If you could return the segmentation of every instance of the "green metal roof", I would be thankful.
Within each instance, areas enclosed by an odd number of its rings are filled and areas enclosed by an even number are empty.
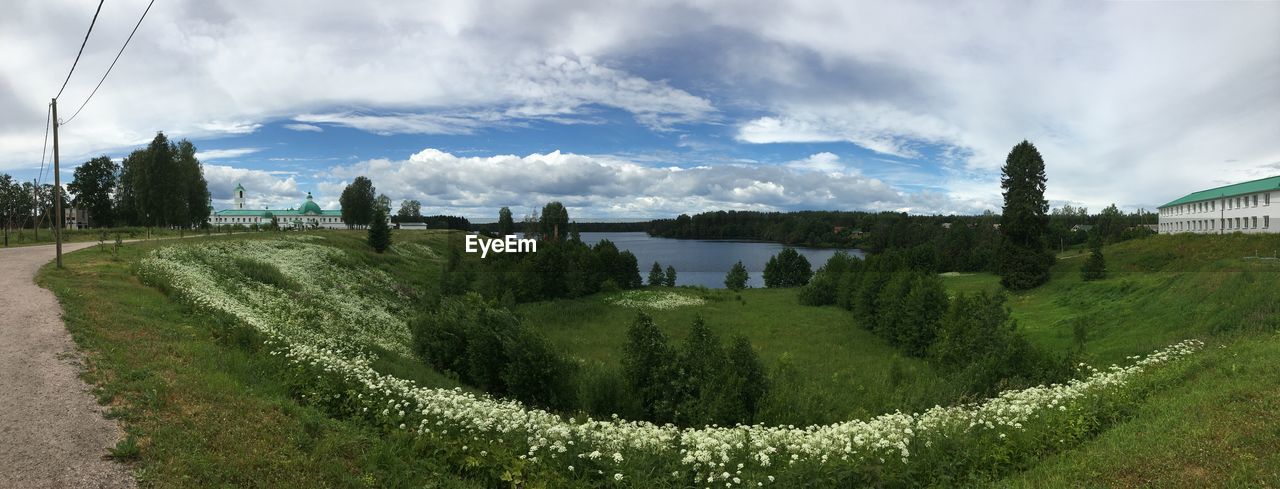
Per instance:
[[[1280,190],[1280,175],[1266,178],[1239,183],[1195,192],[1158,207],[1163,208],[1188,203],[1266,191]]]

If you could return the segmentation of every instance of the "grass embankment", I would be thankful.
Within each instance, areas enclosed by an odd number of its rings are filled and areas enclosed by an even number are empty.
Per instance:
[[[126,427],[127,434],[141,446],[133,463],[140,483],[147,487],[467,487],[429,457],[405,457],[416,452],[412,441],[362,425],[333,419],[320,410],[298,403],[284,359],[266,354],[256,337],[209,315],[195,314],[158,290],[141,284],[133,272],[138,260],[157,247],[171,243],[126,243],[117,260],[97,247],[65,256],[66,269],[43,268],[38,281],[58,295],[70,333],[89,358],[87,379],[96,386],[95,394]],[[430,262],[393,255],[374,255],[361,251],[363,232],[329,232],[318,233],[327,243],[351,250],[353,258],[392,274],[405,284],[433,282],[435,270]],[[413,362],[385,365],[390,372],[447,387],[449,381]],[[395,237],[442,249],[443,236],[429,232],[399,233]],[[300,233],[238,235],[233,239],[304,236]]]
[[[1014,486],[1078,485],[1082,479],[1105,485],[1275,484],[1277,413],[1276,334],[1246,332],[1275,328],[1277,274],[1270,262],[1243,260],[1252,248],[1274,245],[1276,237],[1178,237],[1154,238],[1107,247],[1111,278],[1086,284],[1078,279],[1078,260],[1060,260],[1052,283],[1011,300],[1014,315],[1036,343],[1058,350],[1072,345],[1074,324],[1083,321],[1087,330],[1086,353],[1096,363],[1122,362],[1127,355],[1145,353],[1190,336],[1240,337],[1198,355],[1194,364],[1170,372],[1153,396],[1136,404],[1129,419],[1081,446],[1056,455],[1006,483]],[[235,485],[261,486],[456,485],[458,469],[424,450],[422,442],[358,422],[337,420],[301,401],[288,364],[262,350],[256,338],[209,316],[194,313],[130,275],[134,264],[154,243],[127,245],[118,262],[94,250],[68,255],[68,270],[42,270],[41,282],[55,291],[66,308],[68,324],[80,345],[91,353],[92,379],[140,443],[140,479],[158,486]],[[707,304],[653,312],[656,321],[679,342],[697,313],[722,335],[746,334],[771,364],[786,358],[821,390],[812,414],[861,416],[897,402],[910,404],[913,392],[937,381],[926,363],[901,358],[876,338],[856,328],[843,310],[797,306],[793,291],[750,290],[739,299],[726,292],[711,292]],[[611,305],[599,297],[521,306],[529,321],[584,362],[615,363],[626,325],[634,318],[634,310]],[[433,287],[440,260],[368,253],[361,233],[328,232],[317,239],[346,251],[345,266],[365,266],[383,271],[407,290]],[[447,386],[449,381],[412,360],[384,352],[375,368],[428,385]],[[946,279],[952,290],[976,290],[995,285],[993,276],[969,275]],[[398,232],[398,239],[416,235],[442,255],[444,236]]]

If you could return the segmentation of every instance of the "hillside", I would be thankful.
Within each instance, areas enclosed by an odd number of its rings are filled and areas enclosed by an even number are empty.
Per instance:
[[[117,260],[105,249],[69,254],[67,271],[45,268],[40,281],[59,295],[76,342],[92,354],[91,380],[99,386],[99,399],[112,405],[134,439],[140,482],[157,486],[216,485],[501,485],[517,481],[554,481],[551,485],[673,485],[659,474],[687,468],[656,449],[613,445],[620,460],[554,461],[556,451],[494,438],[463,443],[452,435],[403,429],[415,415],[391,391],[410,393],[427,420],[474,423],[525,418],[523,424],[500,428],[521,441],[529,433],[558,433],[580,443],[566,448],[587,458],[599,432],[645,434],[669,441],[674,432],[619,424],[568,424],[507,404],[494,404],[465,392],[420,390],[458,384],[405,353],[404,322],[416,302],[432,291],[450,234],[402,232],[392,254],[366,252],[359,232],[213,237],[199,243],[126,245]],[[1179,354],[1128,375],[1124,388],[1105,388],[1069,402],[1087,429],[1069,435],[1071,443],[1057,442],[1065,419],[1040,415],[1025,420],[1033,437],[983,438],[975,453],[964,480],[979,481],[1008,476],[1002,483],[1014,486],[1075,485],[1082,476],[1104,485],[1275,484],[1280,373],[1272,359],[1279,348],[1275,294],[1280,263],[1243,258],[1280,245],[1275,237],[1177,236],[1130,241],[1105,248],[1112,275],[1102,282],[1080,282],[1077,258],[1061,258],[1050,284],[1013,298],[1013,315],[1034,342],[1055,350],[1074,343],[1076,324],[1084,324],[1086,362],[1099,367],[1120,364],[1191,337],[1209,343],[1200,353]],[[793,291],[701,292],[676,289],[676,293],[704,298],[704,304],[654,312],[657,322],[678,338],[695,315],[704,315],[712,328],[746,334],[767,363],[794,362],[798,381],[826,389],[828,397],[795,412],[826,418],[863,419],[892,410],[895,403],[920,404],[938,389],[927,364],[902,358],[865,332],[851,328],[843,310],[795,306]],[[584,365],[607,365],[620,327],[635,314],[601,295],[577,300],[520,306],[527,318]],[[884,477],[852,463],[853,473],[825,470],[815,459],[789,471],[750,466],[741,478],[801,480]],[[912,475],[905,459],[874,470],[897,474],[882,480],[891,485],[921,482],[947,463],[948,451],[911,444],[912,461],[926,471]],[[969,275],[945,278],[953,292],[994,286],[991,276]],[[464,411],[436,411],[435,401],[491,412],[474,420]],[[704,431],[702,443],[748,432]],[[515,454],[546,453],[544,463],[532,464]],[[994,466],[1000,446],[1019,451]],[[785,430],[774,434],[794,441],[811,435]],[[379,414],[365,410],[379,401],[395,407]],[[468,425],[462,432],[493,433],[480,425]],[[282,314],[300,301],[306,314]],[[133,270],[168,294],[143,284]],[[599,475],[582,474],[582,467],[598,467]],[[859,457],[881,453],[869,446]],[[971,416],[963,409],[947,416]]]

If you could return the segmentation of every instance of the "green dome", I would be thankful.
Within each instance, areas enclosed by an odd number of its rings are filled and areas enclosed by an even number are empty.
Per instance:
[[[301,205],[299,209],[300,213],[307,214],[323,214],[322,210],[313,200],[312,196],[310,192],[308,192],[305,202]]]

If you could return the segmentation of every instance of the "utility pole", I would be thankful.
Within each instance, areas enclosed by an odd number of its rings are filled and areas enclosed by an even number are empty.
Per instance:
[[[54,233],[56,245],[56,267],[60,269],[63,267],[62,258],[62,235],[61,231],[63,220],[62,215],[59,158],[59,141],[58,132],[59,120],[57,114],[56,98],[53,98],[51,102],[53,135],[54,188],[53,193],[55,213],[54,228]]]

